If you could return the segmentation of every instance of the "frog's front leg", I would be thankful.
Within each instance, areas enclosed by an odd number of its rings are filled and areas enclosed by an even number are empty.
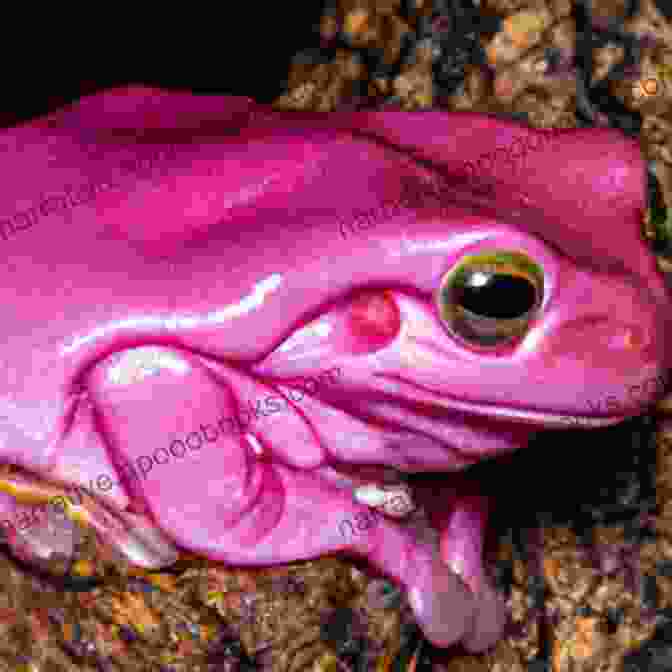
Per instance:
[[[246,389],[241,393],[242,375],[232,367],[174,350],[172,365],[157,366],[151,375],[133,377],[124,383],[110,361],[99,364],[88,378],[87,393],[98,412],[100,429],[115,459],[135,463],[143,456],[160,455],[160,463],[147,470],[146,478],[135,481],[129,495],[132,509],[144,510],[177,545],[232,565],[274,565],[344,551],[362,556],[406,589],[417,620],[427,637],[439,647],[462,641],[475,651],[492,645],[500,633],[492,622],[484,618],[478,603],[462,580],[440,559],[438,546],[420,541],[396,522],[380,517],[362,533],[360,524],[352,535],[343,521],[371,520],[371,510],[355,501],[352,491],[342,489],[319,474],[328,465],[317,438],[298,410],[289,403],[285,412],[249,425],[243,432],[225,431],[226,419],[237,416],[248,394],[269,393],[269,388],[245,377]],[[200,427],[208,430],[200,433],[213,440],[198,438]]]

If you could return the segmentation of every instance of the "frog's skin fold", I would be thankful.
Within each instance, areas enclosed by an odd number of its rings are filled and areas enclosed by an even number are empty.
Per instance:
[[[106,473],[116,486],[84,497],[74,512],[135,562],[149,567],[170,564],[181,548],[236,565],[271,565],[338,552],[359,554],[406,589],[421,628],[438,647],[460,642],[472,652],[490,647],[501,636],[505,605],[489,584],[482,566],[482,541],[489,503],[461,471],[475,461],[523,447],[532,431],[565,426],[572,418],[585,428],[616,423],[654,402],[670,361],[669,297],[639,231],[645,200],[645,166],[636,142],[611,129],[571,129],[552,134],[482,114],[434,112],[281,113],[247,99],[128,87],[96,94],[50,115],[1,133],[3,187],[0,196],[4,325],[0,460],[21,469],[5,481],[1,515],[9,520],[28,497],[46,498],[57,487],[85,485]],[[518,344],[480,351],[455,338],[441,321],[434,299],[442,278],[464,255],[492,249],[522,251],[544,270],[542,305]],[[422,538],[405,522],[383,515],[367,531],[344,535],[342,522],[370,510],[354,498],[352,488],[387,469],[445,472],[418,497],[437,536]],[[468,163],[519,138],[530,149],[516,162],[464,179]],[[8,536],[15,553],[41,555],[68,545],[44,534],[30,545],[42,524]],[[265,400],[243,433],[213,433],[217,421],[248,410],[255,400]],[[207,438],[199,448],[166,460],[168,448],[198,430]],[[328,370],[338,372],[301,399],[291,397],[293,380],[323,377]],[[358,210],[382,213],[365,231],[341,235]],[[145,478],[132,478],[125,465],[158,456]],[[71,196],[88,183],[88,196]],[[443,185],[433,198],[430,184]]]

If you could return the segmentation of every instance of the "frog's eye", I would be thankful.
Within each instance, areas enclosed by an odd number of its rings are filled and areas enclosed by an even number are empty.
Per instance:
[[[450,331],[475,346],[497,346],[517,340],[523,336],[540,305],[543,297],[543,273],[540,267],[527,256],[518,252],[494,250],[463,257],[459,263],[444,276],[440,285],[437,298],[439,313]]]

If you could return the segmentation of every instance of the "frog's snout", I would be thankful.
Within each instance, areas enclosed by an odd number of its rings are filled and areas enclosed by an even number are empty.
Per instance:
[[[662,394],[666,384],[667,372],[672,366],[672,310],[661,303],[643,286],[612,280],[595,281],[590,292],[581,292],[571,296],[569,291],[563,298],[563,306],[548,316],[544,338],[539,341],[541,361],[558,381],[564,381],[566,387],[584,396],[585,410],[592,416],[628,416],[641,412],[642,407],[657,400]],[[578,391],[576,381],[583,381]]]
[[[658,349],[656,336],[647,325],[643,325],[628,321],[621,321],[607,314],[590,314],[564,323],[557,328],[547,341],[547,353],[550,348],[566,357],[570,356],[574,359],[581,359],[592,366],[609,368],[620,368],[625,372],[632,372],[633,367],[656,362]]]

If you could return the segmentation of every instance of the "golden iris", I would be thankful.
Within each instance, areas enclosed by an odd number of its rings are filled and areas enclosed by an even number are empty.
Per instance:
[[[502,250],[490,250],[463,257],[456,266],[446,273],[441,281],[438,293],[438,305],[439,313],[450,331],[471,344],[484,347],[497,346],[519,340],[526,332],[529,324],[536,314],[543,298],[544,277],[541,267],[521,252]]]

